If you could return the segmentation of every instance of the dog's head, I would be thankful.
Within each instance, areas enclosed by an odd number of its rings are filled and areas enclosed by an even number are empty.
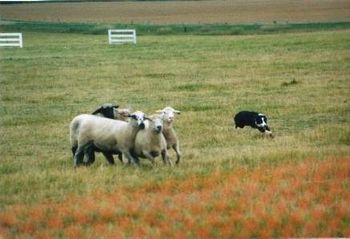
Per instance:
[[[255,123],[257,127],[260,132],[265,133],[266,131],[270,131],[270,130],[267,124],[267,117],[263,114],[259,113],[257,117],[255,119]]]

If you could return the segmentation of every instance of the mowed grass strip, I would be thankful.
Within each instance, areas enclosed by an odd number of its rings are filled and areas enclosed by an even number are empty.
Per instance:
[[[28,209],[39,204],[58,203],[76,195],[88,199],[97,191],[103,193],[113,192],[121,188],[137,191],[142,190],[146,182],[182,181],[195,177],[209,178],[218,170],[224,170],[255,169],[262,165],[282,166],[286,163],[302,162],[307,158],[316,158],[321,161],[330,157],[346,158],[350,152],[350,109],[349,105],[350,31],[338,31],[250,36],[140,36],[137,45],[107,45],[107,36],[24,32],[24,49],[12,48],[0,48],[1,85],[0,124],[0,175],[0,210],[7,213],[14,205]],[[151,114],[169,104],[182,111],[174,123],[182,145],[183,159],[178,167],[170,168],[162,165],[160,159],[154,168],[145,159],[138,170],[120,164],[110,167],[99,153],[93,167],[73,170],[72,157],[70,150],[68,124],[76,114],[92,112],[96,107],[105,102],[112,102]],[[247,129],[233,129],[232,116],[240,110],[256,110],[265,113],[269,119],[269,124],[275,135],[274,139],[260,137],[257,130]],[[16,228],[13,233],[27,233]],[[348,235],[342,229],[339,235]],[[338,205],[338,200],[331,202]],[[173,160],[175,155],[170,151]]]

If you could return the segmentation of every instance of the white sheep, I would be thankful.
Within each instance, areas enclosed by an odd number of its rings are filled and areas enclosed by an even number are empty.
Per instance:
[[[164,135],[162,134],[163,126],[163,121],[160,115],[154,115],[150,116],[150,120],[145,121],[145,129],[138,131],[135,139],[134,148],[132,152],[134,157],[138,159],[138,157],[145,158],[149,159],[153,164],[156,157],[161,155],[164,163],[167,163],[172,166],[173,165],[167,154],[167,144]]]
[[[138,163],[131,154],[130,151],[134,146],[134,142],[137,132],[145,127],[144,122],[146,118],[143,112],[137,111],[129,116],[130,120],[129,122],[114,120],[93,115],[85,114],[79,115],[72,120],[70,124],[70,140],[74,157],[74,167],[76,167],[83,163],[84,155],[88,156],[88,162],[92,160],[94,150],[95,151],[101,151],[109,162],[109,163],[114,164],[113,154],[123,153],[128,159],[129,163],[138,164]]]
[[[119,105],[117,105],[110,103],[106,103],[104,104],[103,104],[92,113],[94,115],[98,115],[103,117],[125,121],[129,121],[130,109],[124,108],[119,108]],[[88,165],[94,163],[95,159],[94,151],[98,152],[102,152],[92,146],[94,145],[90,146],[92,147],[91,149],[87,149],[90,155],[88,162],[85,163]],[[122,153],[118,153],[118,157],[121,162],[123,162],[123,160]]]
[[[178,139],[175,131],[173,128],[173,123],[175,118],[175,114],[180,114],[180,111],[176,110],[173,108],[169,106],[168,106],[163,109],[155,112],[160,113],[161,117],[163,121],[163,134],[166,140],[167,144],[167,149],[173,148],[175,150],[177,158],[176,163],[177,165],[180,161],[181,156],[179,140]]]

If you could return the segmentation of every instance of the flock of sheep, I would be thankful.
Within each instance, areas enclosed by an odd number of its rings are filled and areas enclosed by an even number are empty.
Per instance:
[[[95,152],[101,152],[110,164],[115,164],[113,155],[118,155],[119,160],[123,163],[123,154],[127,159],[129,164],[139,165],[139,158],[147,158],[154,164],[155,158],[161,155],[163,163],[174,166],[168,155],[168,149],[173,148],[176,153],[176,164],[180,163],[181,154],[178,140],[173,125],[176,114],[181,112],[169,106],[155,112],[157,113],[148,117],[143,112],[139,111],[131,113],[129,109],[120,109],[119,106],[111,104],[104,104],[91,114],[82,114],[75,117],[70,124],[70,139],[74,162],[74,167],[92,164],[95,160]],[[273,137],[272,132],[267,124],[267,117],[261,113],[249,111],[240,111],[234,117],[234,121],[235,127],[242,128],[248,126],[259,130],[260,132]]]
[[[172,166],[173,163],[168,156],[168,149],[173,148],[176,153],[176,164],[180,163],[181,154],[179,145],[179,141],[173,128],[173,123],[175,118],[175,114],[179,114],[181,112],[169,106],[161,110],[155,111],[158,113],[147,117],[142,111],[137,111],[132,113],[127,109],[121,109],[117,106],[112,104],[105,104],[91,114],[82,114],[75,117],[70,124],[70,139],[74,162],[74,167],[92,164],[95,160],[95,152],[101,152],[110,164],[114,164],[114,160],[113,155],[118,155],[119,160],[123,162],[123,154],[127,159],[129,164],[139,165],[139,158],[148,158],[153,164],[156,157],[161,155],[163,162]]]

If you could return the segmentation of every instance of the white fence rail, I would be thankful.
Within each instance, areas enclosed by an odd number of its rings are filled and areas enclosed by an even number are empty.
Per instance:
[[[111,29],[109,30],[108,31],[108,36],[109,44],[120,44],[131,43],[136,44],[136,31],[133,29]]]
[[[18,47],[22,48],[23,46],[23,42],[22,33],[0,33],[0,47]]]

